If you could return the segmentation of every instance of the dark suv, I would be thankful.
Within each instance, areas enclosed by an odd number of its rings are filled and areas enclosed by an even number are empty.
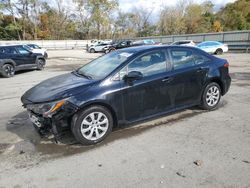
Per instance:
[[[39,130],[50,129],[56,136],[65,129],[70,128],[76,139],[83,144],[92,144],[100,142],[111,132],[113,127],[131,123],[143,120],[193,106],[199,105],[204,109],[209,110],[214,109],[218,106],[221,96],[225,95],[229,89],[231,81],[228,68],[229,64],[227,61],[208,54],[197,48],[192,47],[170,46],[143,46],[122,49],[112,52],[92,61],[75,71],[46,80],[27,91],[21,98],[24,107],[28,109],[31,120]]]
[[[114,43],[105,47],[104,48],[104,52],[107,53],[108,53],[115,50],[124,48],[131,47],[133,43],[131,42],[133,41],[119,41],[121,42]]]
[[[8,78],[14,76],[15,72],[21,70],[36,69],[41,70],[44,68],[46,61],[42,54],[34,53],[33,53],[26,48],[22,45],[13,45],[11,46],[0,46],[0,74],[4,77]]]

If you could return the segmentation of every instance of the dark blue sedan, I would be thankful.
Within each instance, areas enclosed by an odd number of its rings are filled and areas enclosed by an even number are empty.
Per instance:
[[[124,125],[165,114],[171,112],[198,105],[207,110],[211,110],[217,107],[221,97],[226,94],[230,86],[231,80],[228,69],[229,64],[226,60],[215,57],[197,48],[180,46],[142,46],[118,50],[96,59],[73,72],[55,77],[42,82],[29,90],[22,97],[22,104],[27,108],[31,120],[41,133],[45,134],[47,130],[54,133],[57,138],[61,132],[67,129],[71,129],[76,139],[83,144],[94,144],[103,140],[112,130],[115,127]]]

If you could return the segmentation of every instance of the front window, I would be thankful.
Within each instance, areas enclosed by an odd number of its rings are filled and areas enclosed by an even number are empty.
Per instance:
[[[166,66],[166,59],[165,52],[163,51],[155,51],[142,56],[136,59],[131,63],[128,66],[128,72],[134,71],[138,71],[142,73],[144,77],[154,75],[160,73],[165,72],[167,67]]]
[[[79,69],[77,71],[78,74],[85,75],[94,79],[101,79],[107,76],[108,75],[120,65],[124,62],[132,55],[134,55],[132,53],[115,51],[115,52],[110,53],[100,57],[85,65]]]
[[[16,47],[16,48],[19,52],[21,54],[29,54],[31,52],[29,50],[24,48],[25,47]]]

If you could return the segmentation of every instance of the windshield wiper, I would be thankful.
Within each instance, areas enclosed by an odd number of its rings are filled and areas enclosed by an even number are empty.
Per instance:
[[[80,75],[88,79],[93,79],[92,76],[89,75],[83,72],[79,72],[79,70],[74,71],[79,75]]]

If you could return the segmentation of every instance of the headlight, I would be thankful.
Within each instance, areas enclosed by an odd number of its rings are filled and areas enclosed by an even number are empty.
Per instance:
[[[27,105],[27,109],[32,111],[37,114],[43,115],[45,117],[50,117],[66,103],[66,102],[65,98],[64,100],[57,101],[48,103],[36,104]]]

